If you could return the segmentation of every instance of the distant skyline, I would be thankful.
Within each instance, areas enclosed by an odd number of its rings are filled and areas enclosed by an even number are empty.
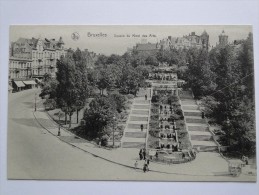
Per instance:
[[[74,49],[79,48],[82,50],[87,49],[96,53],[99,54],[99,53],[107,55],[116,54],[122,54],[126,52],[127,48],[131,48],[141,41],[143,38],[147,40],[147,42],[155,43],[168,36],[177,37],[181,37],[185,35],[189,35],[192,31],[199,35],[205,30],[209,35],[210,45],[215,46],[218,41],[218,37],[221,33],[223,29],[228,37],[229,42],[240,39],[245,39],[252,30],[252,26],[248,25],[171,25],[109,25],[111,26],[103,25],[97,26],[89,25],[66,25],[68,26],[60,25],[40,25],[42,26],[33,25],[29,26],[25,25],[10,26],[10,42],[16,41],[21,37],[31,39],[32,37],[37,38],[41,37],[43,39],[45,38],[58,40],[60,36],[62,37],[66,48],[72,48]],[[77,41],[73,40],[71,35],[75,32],[78,33],[80,37]],[[147,37],[141,37],[142,35],[147,35]],[[100,37],[93,36],[97,34]],[[136,36],[140,34],[140,37]]]

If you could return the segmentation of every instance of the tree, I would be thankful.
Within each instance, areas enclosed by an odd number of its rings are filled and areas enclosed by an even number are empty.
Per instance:
[[[76,82],[74,81],[76,80],[75,73],[75,63],[73,59],[72,53],[68,53],[66,57],[61,57],[61,59],[57,61],[57,66],[58,72],[57,70],[56,77],[58,82],[57,91],[56,89],[57,101],[57,105],[61,108],[64,113],[65,111],[65,123],[67,123],[67,113],[69,116],[70,120],[69,127],[71,127],[71,117],[74,111],[75,111],[77,96]]]
[[[109,101],[109,99],[104,97],[97,97],[97,98],[93,100],[90,104],[88,109],[85,110],[84,116],[85,124],[84,126],[85,134],[93,138],[100,138],[104,135],[106,134],[105,130],[107,126],[111,125],[113,122],[113,118],[116,113],[114,102]]]
[[[144,79],[144,78],[141,74],[141,73],[136,70],[136,69],[129,65],[127,65],[123,67],[121,79],[120,86],[121,89],[126,90],[127,93],[133,93],[135,96],[140,86],[140,83],[143,83]]]
[[[85,105],[86,100],[89,95],[89,83],[87,77],[87,56],[83,55],[83,53],[78,49],[73,53],[73,57],[75,64],[75,77],[76,95],[76,103],[75,101],[76,106],[77,118],[77,124],[78,122],[78,114],[79,112]]]
[[[209,63],[209,58],[208,54],[206,50],[200,50],[195,48],[191,48],[188,52],[187,55],[188,67],[186,71],[186,75],[185,77],[187,80],[195,96],[197,97],[208,94],[215,90],[216,85],[215,84],[215,76],[211,69],[211,65]]]
[[[42,98],[48,97],[48,99],[55,99],[56,97],[56,91],[58,84],[57,80],[54,78],[50,78],[52,79],[47,80],[44,82],[43,83],[41,92],[39,96]]]
[[[117,93],[112,93],[114,94],[110,94],[108,97],[112,103],[113,105],[114,103],[117,112],[120,113],[125,109],[125,104],[127,99],[124,95]]]

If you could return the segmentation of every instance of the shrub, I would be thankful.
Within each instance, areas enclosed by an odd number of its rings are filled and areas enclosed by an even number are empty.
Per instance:
[[[127,98],[129,99],[133,99],[134,97],[134,95],[132,94],[127,94]]]
[[[45,108],[51,110],[55,109],[56,107],[56,101],[53,99],[46,99],[46,101],[44,103]]]
[[[159,102],[159,96],[157,95],[153,95],[151,99],[152,104],[153,102],[156,103],[154,102]]]
[[[103,135],[101,138],[101,146],[107,146],[108,145],[108,141],[109,137],[108,135]]]
[[[180,115],[176,114],[172,114],[170,117],[171,120],[175,119],[173,120],[178,120],[182,117]]]

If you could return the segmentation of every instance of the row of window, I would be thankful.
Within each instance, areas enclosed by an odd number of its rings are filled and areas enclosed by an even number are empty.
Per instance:
[[[9,75],[11,79],[16,78],[20,78],[27,77],[33,75],[44,75],[46,73],[53,73],[56,71],[53,69],[40,69],[38,70],[36,69],[31,71],[29,70],[11,70],[9,71]]]
[[[9,67],[12,68],[30,68],[32,64],[31,62],[24,62],[14,61],[10,61],[9,63]]]
[[[36,51],[34,52],[33,50],[32,54],[32,58],[36,59],[49,58],[55,59],[59,59],[61,55],[64,55],[64,52],[57,52],[59,51],[55,52],[46,51],[44,52],[36,52]]]

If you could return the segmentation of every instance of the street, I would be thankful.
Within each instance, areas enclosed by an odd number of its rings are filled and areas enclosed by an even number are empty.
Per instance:
[[[80,180],[165,180],[176,180],[180,181],[195,180],[206,180],[237,181],[243,179],[240,177],[235,178],[228,176],[198,176],[152,172],[144,173],[140,170],[136,170],[118,165],[93,156],[69,145],[61,141],[49,133],[38,124],[33,115],[35,96],[35,92],[39,93],[37,88],[9,95],[8,133],[8,155],[7,159],[8,171],[8,179],[45,179]]]

